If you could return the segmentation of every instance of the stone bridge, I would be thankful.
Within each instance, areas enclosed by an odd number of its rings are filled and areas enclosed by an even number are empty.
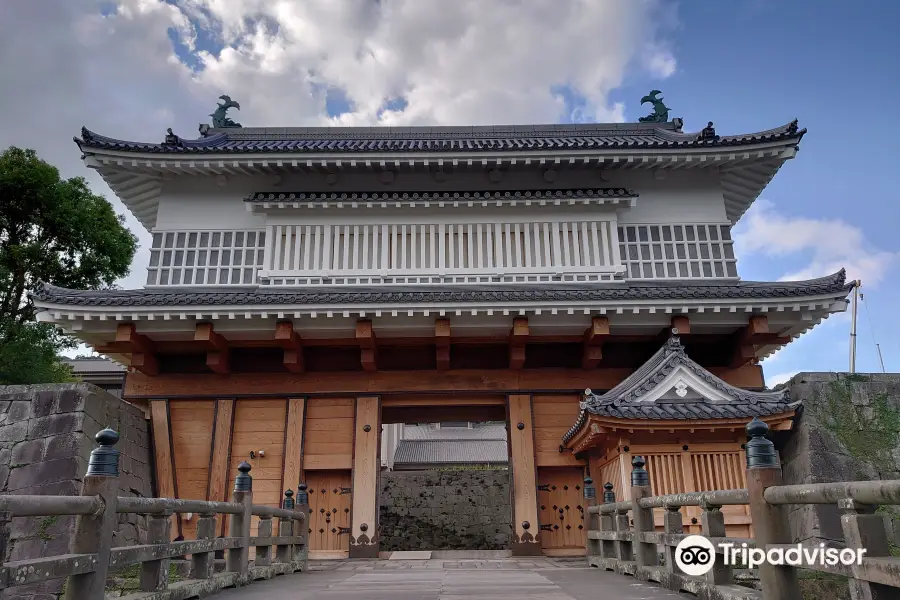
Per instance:
[[[568,560],[539,557],[513,560],[358,560],[309,565],[307,560],[308,502],[303,484],[297,494],[287,489],[282,508],[254,505],[251,466],[241,462],[230,502],[120,497],[118,434],[109,429],[98,432],[79,496],[0,495],[0,550],[5,554],[13,518],[76,516],[68,554],[7,562],[0,567],[0,596],[35,600],[54,597],[30,592],[28,586],[65,578],[65,600],[101,600],[108,595],[109,574],[135,567],[136,589],[114,595],[135,600],[182,600],[215,594],[224,600],[298,598],[391,600],[468,597],[559,600],[580,599],[655,599],[677,597],[684,591],[709,600],[796,600],[802,597],[798,566],[777,564],[776,557],[792,546],[788,508],[793,505],[837,505],[842,512],[843,550],[866,549],[866,554],[851,564],[803,564],[805,569],[846,579],[852,600],[882,600],[900,598],[900,560],[894,556],[896,540],[889,514],[878,508],[900,505],[900,480],[793,485],[782,485],[782,470],[766,424],[755,418],[747,427],[747,488],[652,496],[650,479],[642,456],[633,457],[630,500],[616,502],[611,485],[606,483],[600,504],[591,478],[585,478],[584,499],[587,528],[587,559]],[[723,505],[750,505],[754,539],[726,538]],[[123,515],[143,515],[148,521],[146,543],[119,547],[113,543]],[[754,550],[769,558],[759,563],[755,587],[737,575],[749,565],[726,561],[725,543]],[[198,514],[196,539],[170,541],[171,517],[178,512]],[[681,509],[689,505],[701,508],[702,536],[684,534]],[[685,564],[685,543],[695,550],[708,544],[704,558]],[[173,578],[171,561],[189,556],[186,573]],[[228,519],[227,537],[215,537],[217,519]],[[664,510],[664,529],[657,532],[653,511]],[[257,531],[251,535],[251,523],[255,518]],[[691,573],[700,562],[704,569]]]

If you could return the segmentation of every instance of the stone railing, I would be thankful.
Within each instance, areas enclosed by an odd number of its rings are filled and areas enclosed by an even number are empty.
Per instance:
[[[853,600],[900,598],[900,558],[891,557],[892,526],[887,514],[877,511],[879,505],[900,505],[900,480],[798,485],[782,485],[782,472],[773,443],[765,438],[769,426],[756,418],[745,428],[751,439],[746,445],[748,489],[740,489],[651,496],[651,484],[643,457],[633,457],[630,501],[617,502],[610,483],[604,485],[603,503],[598,504],[591,478],[585,479],[585,499],[587,507],[587,553],[589,565],[657,583],[674,591],[685,591],[710,599],[800,600],[801,596],[798,567],[847,577]],[[809,562],[795,549],[788,522],[788,506],[796,504],[837,504],[842,513],[844,546],[835,550],[835,560]],[[755,539],[727,538],[722,507],[729,505],[749,505]],[[678,557],[678,543],[691,536],[684,533],[680,508],[688,505],[701,507],[702,548],[689,541],[693,549]],[[735,584],[734,569],[753,565],[743,561],[756,552],[761,591]],[[713,567],[704,574],[691,576],[677,564],[677,557],[690,564],[693,559]],[[866,553],[849,565],[840,564],[841,551],[864,549]],[[773,557],[795,553],[781,566],[761,559],[760,550]],[[664,509],[663,532],[656,532],[653,510]],[[825,552],[824,544],[804,550]]]
[[[239,586],[278,575],[306,570],[306,553],[308,505],[303,485],[295,508],[292,490],[286,491],[283,508],[253,505],[251,466],[245,462],[239,465],[231,502],[218,502],[156,498],[118,497],[119,453],[114,447],[120,437],[114,430],[106,429],[97,434],[98,448],[92,451],[80,496],[2,495],[0,501],[0,557],[5,557],[11,519],[20,517],[76,516],[75,532],[71,539],[69,554],[4,563],[0,569],[0,590],[66,577],[65,600],[100,600],[104,598],[108,573],[133,565],[140,565],[140,591],[124,597],[147,600],[171,600],[209,595],[223,588]],[[146,544],[113,548],[113,538],[120,514],[146,515],[149,522]],[[178,513],[199,514],[196,540],[171,541],[170,526],[172,515]],[[169,584],[169,559],[191,556],[190,578]],[[228,515],[230,537],[215,537],[216,515]],[[224,572],[215,568],[215,552],[225,553]],[[257,536],[251,536],[251,516],[259,517]],[[278,519],[278,535],[273,535],[273,517]],[[255,560],[250,560],[250,547],[255,548]]]

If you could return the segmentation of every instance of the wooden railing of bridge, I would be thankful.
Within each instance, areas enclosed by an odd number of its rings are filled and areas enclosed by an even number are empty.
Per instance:
[[[726,564],[720,555],[724,551],[720,544],[769,550],[795,548],[788,521],[788,505],[817,504],[838,504],[845,543],[840,548],[867,550],[863,559],[852,565],[802,564],[803,568],[847,577],[852,600],[875,600],[900,599],[900,558],[891,557],[892,526],[887,514],[877,510],[880,505],[900,505],[900,480],[792,485],[782,485],[782,472],[773,443],[766,438],[768,426],[756,418],[746,428],[750,440],[746,444],[748,488],[742,489],[651,496],[651,483],[642,457],[633,457],[631,501],[616,502],[611,484],[605,484],[602,502],[598,504],[592,481],[588,478],[584,489],[587,508],[587,557],[589,565],[659,584],[674,591],[686,591],[707,599],[800,600],[799,572],[796,566],[779,566],[765,562],[758,566],[761,591],[734,584],[734,564]],[[685,537],[680,509],[686,506],[699,506],[702,511],[702,534],[715,548],[713,568],[703,576],[686,575],[676,564],[676,547]],[[727,538],[722,508],[727,505],[749,505],[755,539]],[[653,515],[655,509],[664,509],[664,532],[655,531]]]
[[[306,557],[308,504],[302,496],[295,507],[292,490],[287,490],[282,509],[253,504],[251,466],[245,462],[239,465],[231,502],[219,502],[154,498],[119,497],[117,433],[107,428],[96,435],[99,448],[92,451],[80,496],[0,495],[0,557],[6,557],[10,520],[21,517],[77,516],[68,554],[4,563],[0,569],[0,590],[55,579],[66,578],[64,598],[68,600],[100,600],[104,598],[108,573],[133,565],[140,564],[140,591],[122,597],[146,600],[178,600],[209,595],[223,588],[250,584],[255,581],[306,569]],[[112,547],[119,514],[147,515],[147,544],[122,547]],[[195,540],[170,541],[170,525],[172,514],[191,513],[199,515]],[[190,579],[169,583],[169,560],[191,555]],[[229,537],[215,537],[217,514],[229,518]],[[224,571],[218,573],[213,561],[218,550],[225,554]],[[257,536],[251,536],[251,516],[259,517]],[[278,519],[277,535],[273,535],[273,519]],[[255,559],[250,561],[250,548],[255,548]]]

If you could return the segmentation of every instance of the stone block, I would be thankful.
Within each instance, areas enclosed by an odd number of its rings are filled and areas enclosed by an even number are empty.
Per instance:
[[[71,432],[47,438],[43,440],[44,444],[44,452],[43,456],[44,460],[50,460],[73,456],[78,456],[87,461],[94,445],[89,444],[88,438],[81,432]]]
[[[29,464],[41,461],[43,454],[44,445],[42,439],[33,439],[17,443],[12,449],[10,460],[12,466],[16,466]]]
[[[36,418],[50,415],[54,413],[57,393],[51,390],[35,392],[32,398],[31,409],[32,416]]]
[[[58,395],[55,412],[62,413],[78,412],[83,410],[84,406],[84,397],[82,389],[68,389],[60,391]]]
[[[0,426],[0,443],[14,443],[23,441],[28,438],[28,433],[29,429],[27,421],[22,421],[20,422],[14,422],[8,425]]]
[[[12,491],[32,487],[42,486],[46,484],[79,478],[85,473],[87,465],[80,457],[70,457],[20,466],[11,470],[8,482],[8,489]]]
[[[26,420],[32,417],[32,412],[30,400],[22,400],[20,401],[16,401],[11,403],[6,414],[9,423],[13,423]]]
[[[28,437],[32,439],[36,439],[74,432],[80,431],[83,427],[84,419],[82,413],[66,413],[68,414],[52,415],[29,420]]]

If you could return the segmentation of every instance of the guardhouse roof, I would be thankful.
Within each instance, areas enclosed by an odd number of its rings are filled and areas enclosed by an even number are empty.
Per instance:
[[[798,400],[793,402],[786,387],[775,391],[751,391],[735,387],[718,378],[689,357],[677,334],[673,334],[663,346],[642,366],[616,386],[605,393],[599,394],[586,390],[576,422],[563,438],[563,443],[568,443],[587,422],[589,415],[636,420],[703,420],[752,418],[785,413],[794,410],[802,403]]]

